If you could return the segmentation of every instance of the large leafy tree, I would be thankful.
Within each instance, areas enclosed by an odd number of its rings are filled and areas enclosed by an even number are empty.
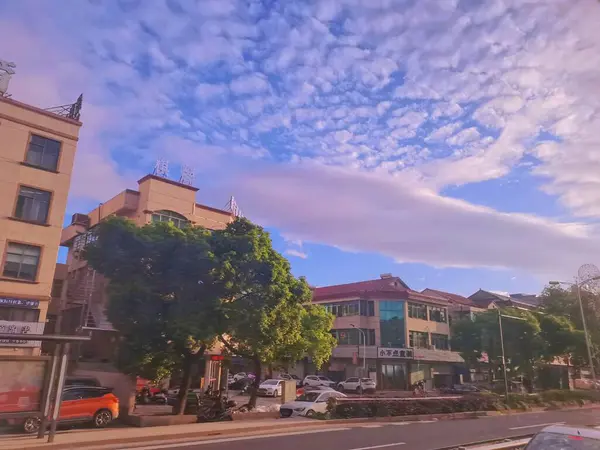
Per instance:
[[[229,299],[222,304],[224,319],[222,331],[219,337],[221,343],[229,352],[246,358],[253,362],[257,378],[250,401],[252,408],[256,401],[256,392],[263,366],[267,364],[296,361],[309,354],[319,366],[330,357],[335,341],[330,334],[333,318],[322,307],[310,304],[311,292],[305,280],[292,275],[289,262],[273,249],[271,240],[267,232],[246,220],[239,219],[224,230],[214,234],[214,251],[219,259],[219,282],[224,289],[224,298]]]
[[[109,279],[108,293],[109,297],[108,318],[121,335],[118,363],[120,369],[127,373],[155,379],[170,375],[177,367],[183,370],[183,381],[180,392],[179,413],[184,412],[186,391],[190,388],[192,368],[202,357],[205,350],[214,344],[217,333],[214,317],[219,314],[219,299],[210,283],[202,283],[202,279],[208,278],[215,269],[215,259],[210,247],[210,231],[199,227],[177,228],[169,223],[155,223],[137,228],[134,223],[122,218],[112,218],[99,224],[96,231],[98,239],[86,248],[85,256],[91,266]]]

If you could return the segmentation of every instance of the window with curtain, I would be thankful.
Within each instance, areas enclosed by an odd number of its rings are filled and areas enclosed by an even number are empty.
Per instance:
[[[26,162],[33,166],[52,171],[57,171],[58,167],[58,162],[61,148],[61,144],[59,141],[36,135],[31,135],[31,140],[30,140],[26,157]]]
[[[189,220],[184,216],[178,213],[172,211],[166,210],[162,210],[152,213],[152,222],[171,222],[175,226],[179,228],[183,228],[189,224]]]
[[[410,318],[414,318],[418,319],[427,320],[427,306],[422,304],[414,303],[409,303],[408,306],[408,314]]]
[[[3,270],[3,276],[31,281],[35,281],[37,275],[41,251],[40,247],[29,245],[9,242],[7,245],[5,262]]]
[[[363,335],[360,331],[355,328],[348,329],[335,329],[330,331],[333,336],[338,341],[338,345],[365,345]],[[364,336],[367,340],[366,345],[369,346],[375,346],[375,329],[360,329],[364,332]]]
[[[29,187],[21,186],[19,192],[14,216],[21,219],[41,223],[46,223],[47,221],[51,197],[51,193],[46,191]]]
[[[430,307],[429,310],[429,317],[430,321],[433,321],[442,323],[446,323],[447,321],[447,315],[446,308],[438,307]]]
[[[431,336],[431,345],[435,347],[438,350],[449,350],[449,339],[448,335],[432,333]]]
[[[412,348],[425,348],[429,347],[429,336],[427,332],[413,331],[409,331],[409,346]]]

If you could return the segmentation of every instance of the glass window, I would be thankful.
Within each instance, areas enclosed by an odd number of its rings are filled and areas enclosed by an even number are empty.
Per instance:
[[[53,171],[57,171],[61,145],[59,141],[35,135],[32,134],[26,157],[26,162],[34,166]]]
[[[152,222],[171,222],[175,226],[179,228],[183,228],[188,225],[189,222],[186,217],[178,213],[172,211],[166,210],[160,210],[152,214]]]
[[[404,301],[379,301],[380,330],[381,330],[381,347],[402,348],[406,348],[405,335],[405,320]]]
[[[429,317],[431,321],[447,323],[447,315],[446,308],[438,307],[430,307],[429,310]]]
[[[360,315],[363,316],[374,316],[374,301],[362,300],[360,302]]]
[[[364,341],[363,334],[358,329],[354,328],[344,329],[331,330],[331,332],[334,337],[338,341],[338,345],[364,345]],[[375,345],[375,329],[361,329],[365,334],[367,340],[366,345],[371,346]]]
[[[5,263],[2,276],[20,279],[34,281],[36,277],[38,269],[40,255],[41,251],[40,247],[22,244],[12,243],[8,243],[7,247]]]
[[[82,390],[76,389],[71,389],[63,393],[62,398],[63,401],[67,401],[80,400],[83,398],[83,394]]]
[[[51,296],[55,298],[60,298],[62,293],[62,291],[64,284],[64,280],[58,279],[54,279],[52,285]]]
[[[408,303],[408,314],[410,318],[414,318],[418,319],[427,320],[427,306],[422,304],[412,303]]]
[[[20,188],[14,215],[14,217],[26,220],[42,223],[46,223],[48,214],[51,196],[50,192],[28,187],[21,186]]]
[[[0,308],[0,320],[12,321],[25,322],[37,322],[39,317],[39,309],[9,308]]]
[[[448,350],[449,348],[449,339],[448,335],[432,333],[431,336],[431,345],[435,347],[438,350]]]
[[[429,347],[429,337],[427,332],[409,331],[409,344],[411,348],[425,348]]]

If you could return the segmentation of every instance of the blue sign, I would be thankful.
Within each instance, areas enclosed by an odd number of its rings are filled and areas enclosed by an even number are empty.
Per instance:
[[[0,297],[0,306],[6,306],[10,307],[11,306],[15,307],[30,308],[35,309],[39,307],[39,301],[35,300],[19,299],[14,298]]]

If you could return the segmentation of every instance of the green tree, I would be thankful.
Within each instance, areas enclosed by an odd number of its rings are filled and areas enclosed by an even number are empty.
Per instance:
[[[250,401],[251,408],[256,404],[256,392],[264,365],[297,361],[308,354],[320,365],[330,357],[335,341],[329,332],[334,319],[322,307],[310,304],[311,292],[305,280],[292,275],[289,262],[273,249],[270,237],[263,229],[244,219],[239,219],[224,230],[214,233],[214,252],[218,259],[219,274],[217,278],[227,300],[222,303],[224,321],[219,339],[224,347],[233,354],[252,360],[257,377]]]
[[[213,317],[218,316],[220,303],[211,283],[198,282],[210,277],[215,268],[214,256],[210,246],[210,231],[199,227],[177,228],[169,223],[155,223],[140,227],[123,218],[112,218],[99,224],[96,229],[97,240],[86,248],[85,256],[91,266],[110,280],[108,287],[108,318],[120,334],[121,339],[118,362],[119,368],[126,373],[157,379],[170,375],[177,368],[181,368],[183,373],[178,413],[183,413],[187,391],[191,383],[192,368],[203,356],[205,350],[214,344],[217,334],[216,323]]]

